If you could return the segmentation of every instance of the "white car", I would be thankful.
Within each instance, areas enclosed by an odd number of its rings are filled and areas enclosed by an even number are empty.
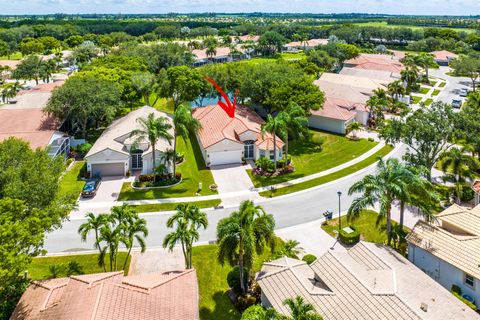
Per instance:
[[[462,97],[466,97],[468,93],[468,90],[464,88],[463,87],[460,91],[459,95]]]

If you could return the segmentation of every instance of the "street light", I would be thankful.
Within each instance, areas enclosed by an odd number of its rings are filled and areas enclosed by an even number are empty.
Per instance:
[[[338,205],[339,221],[339,233],[340,235],[341,225],[341,204],[340,204],[342,192],[338,191],[337,193],[338,197]]]

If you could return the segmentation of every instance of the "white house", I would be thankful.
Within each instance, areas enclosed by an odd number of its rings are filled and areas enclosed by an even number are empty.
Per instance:
[[[476,305],[480,307],[480,206],[469,209],[454,204],[436,216],[437,220],[434,224],[430,225],[422,221],[417,223],[411,233],[407,236],[409,260],[444,287],[449,290],[455,285],[461,288],[462,294],[467,296],[474,300]]]
[[[135,129],[139,129],[140,125],[136,119],[145,118],[151,113],[154,113],[155,117],[164,117],[168,119],[172,125],[171,133],[173,137],[173,121],[169,115],[148,106],[143,107],[133,111],[121,118],[114,121],[102,134],[97,140],[85,157],[87,164],[87,170],[93,176],[124,176],[128,171],[132,172],[136,171],[145,174],[153,172],[154,168],[162,162],[162,153],[167,150],[173,148],[166,140],[160,139],[156,145],[155,165],[154,167],[152,156],[152,149],[149,141],[142,141],[135,143],[136,138],[131,136],[131,132]]]
[[[283,51],[292,52],[296,52],[300,50],[309,50],[314,48],[320,45],[324,45],[328,44],[328,39],[311,39],[307,41],[295,41],[288,43],[283,46]]]
[[[352,103],[346,100],[327,97],[326,98],[322,109],[316,110],[311,110],[311,114],[308,123],[309,127],[315,128],[339,134],[346,134],[347,128],[350,123],[354,121],[360,121],[356,118],[362,116],[355,111],[366,110],[364,105]]]
[[[255,160],[262,157],[274,158],[273,136],[269,133],[261,134],[261,126],[264,122],[261,117],[248,107],[244,106],[236,106],[235,118],[230,118],[219,105],[214,105],[193,108],[193,116],[201,122],[202,128],[197,135],[197,137],[204,159],[207,166],[218,165],[241,163],[242,159],[249,160]],[[276,139],[277,155],[278,160],[282,158],[282,149],[284,145],[283,141],[277,137]]]
[[[291,313],[284,303],[285,299],[300,296],[314,307],[315,311],[326,320],[353,319],[382,319],[409,320],[413,319],[436,320],[479,320],[480,316],[459,300],[393,249],[382,245],[365,242],[360,242],[348,250],[330,250],[309,265],[302,261],[284,257],[264,264],[257,276],[257,281],[261,289],[261,302],[264,307],[273,307],[280,313],[285,315]]]

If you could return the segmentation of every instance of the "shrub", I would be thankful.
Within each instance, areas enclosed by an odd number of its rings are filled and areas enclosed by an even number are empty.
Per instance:
[[[348,245],[352,245],[358,243],[360,239],[360,233],[355,230],[356,229],[351,226],[349,227],[354,231],[350,233],[348,233],[342,229],[339,233],[339,238],[342,243]]]
[[[81,144],[76,147],[77,152],[84,155],[88,153],[88,152],[92,147],[92,145],[88,143],[83,143],[85,144]]]
[[[241,292],[240,277],[240,270],[239,266],[236,266],[228,273],[227,278],[227,282],[228,284],[233,290],[237,294]],[[244,269],[244,281],[245,287],[247,287],[249,278],[249,270],[245,268]]]
[[[256,167],[262,170],[263,171],[268,171],[273,170],[274,166],[274,163],[269,159],[265,157],[260,157],[255,163]]]
[[[181,154],[177,153],[176,158],[176,163],[178,164],[184,161],[184,154]]]
[[[245,320],[260,319],[265,315],[265,309],[260,305],[253,305],[249,307],[242,313],[242,315],[241,320]]]
[[[462,291],[460,287],[454,284],[453,286],[452,284],[451,291],[453,293],[457,293],[459,295],[463,294],[462,293]]]
[[[322,137],[317,135],[313,135],[311,138],[312,144],[313,142],[316,146],[316,148],[321,150],[323,145],[325,141],[326,140]]]
[[[72,163],[74,162],[74,158],[68,158],[66,161],[66,165],[67,167]]]
[[[237,300],[237,304],[240,310],[244,310],[250,307],[255,304],[256,304],[257,300],[256,297],[253,296],[249,294],[245,294],[247,295],[242,295],[238,296]]]
[[[303,261],[310,265],[310,264],[314,262],[317,258],[315,255],[311,254],[307,254],[302,258],[302,262]]]
[[[475,304],[462,297],[459,293],[452,291],[452,294],[464,303],[470,308],[473,310],[477,310],[477,308]]]
[[[367,140],[371,142],[374,142],[374,139],[371,137],[370,136]]]
[[[83,268],[77,261],[73,260],[74,261],[70,261],[67,265],[67,276],[74,275],[80,275],[84,274]]]
[[[461,197],[461,201],[463,202],[467,202],[473,199],[475,195],[473,190],[470,187],[466,186],[465,186],[462,191],[463,191]]]

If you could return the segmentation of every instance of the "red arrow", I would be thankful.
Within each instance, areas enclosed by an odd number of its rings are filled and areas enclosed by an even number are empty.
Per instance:
[[[206,76],[203,78],[208,81],[214,86],[224,99],[226,103],[220,100],[218,101],[218,105],[226,112],[229,117],[234,118],[235,114],[236,103],[237,99],[238,91],[235,92],[234,99],[233,103],[232,104],[228,96],[220,87],[214,80]]]

